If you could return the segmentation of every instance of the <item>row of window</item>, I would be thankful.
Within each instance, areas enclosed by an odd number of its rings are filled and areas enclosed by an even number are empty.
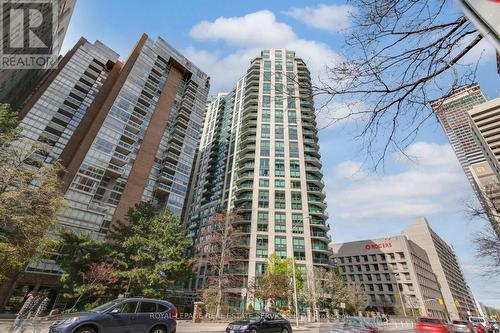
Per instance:
[[[404,260],[405,256],[403,252],[396,252],[398,253],[376,254],[364,255],[360,255],[340,257],[336,258],[336,260],[340,261],[341,264],[347,263],[351,263],[355,262],[357,263],[364,262],[373,261],[377,261],[396,260],[396,258],[400,260]]]

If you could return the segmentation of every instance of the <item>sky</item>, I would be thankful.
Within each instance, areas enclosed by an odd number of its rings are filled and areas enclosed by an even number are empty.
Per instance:
[[[260,54],[260,49],[284,47],[293,50],[306,61],[313,77],[321,75],[326,67],[340,60],[344,35],[350,26],[349,15],[352,8],[343,1],[288,1],[283,0],[263,1],[225,1],[152,0],[144,1],[120,0],[78,0],[63,46],[63,53],[72,47],[81,36],[92,42],[99,40],[118,52],[124,61],[143,32],[154,38],[160,36],[180,51],[195,64],[211,76],[211,94],[231,90],[238,79],[244,75],[251,59]],[[500,278],[484,277],[482,260],[474,256],[473,234],[484,227],[485,221],[470,221],[465,210],[465,203],[476,199],[439,123],[433,118],[428,121],[410,146],[405,151],[410,160],[401,153],[394,153],[387,157],[384,168],[375,173],[365,165],[361,142],[355,138],[356,123],[347,121],[320,130],[320,142],[332,239],[335,243],[396,235],[419,216],[425,216],[435,231],[455,248],[466,277],[476,298],[487,305],[500,306]],[[487,98],[492,99],[500,95],[500,77],[496,72],[494,53],[487,42],[481,42],[464,61],[475,61],[481,55],[476,78]],[[325,121],[318,118],[320,125]]]

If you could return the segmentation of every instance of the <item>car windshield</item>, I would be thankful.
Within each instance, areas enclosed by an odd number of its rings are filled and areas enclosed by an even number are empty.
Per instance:
[[[99,306],[90,310],[90,312],[102,312],[117,304],[121,302],[120,300],[114,300]]]
[[[482,318],[476,317],[477,318],[472,317],[469,319],[473,322],[482,322],[483,320]]]
[[[453,323],[453,324],[462,325],[467,325],[467,322],[465,321],[454,320]]]
[[[439,319],[431,318],[421,318],[420,317],[419,322],[426,323],[435,324],[439,324],[440,322],[440,320]]]

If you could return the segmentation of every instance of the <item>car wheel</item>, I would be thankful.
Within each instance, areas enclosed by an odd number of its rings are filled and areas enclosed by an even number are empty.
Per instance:
[[[287,328],[285,327],[284,327],[281,332],[284,333],[288,333],[289,332]]]
[[[76,333],[97,333],[97,331],[92,327],[80,327],[82,328],[78,328],[75,332]]]
[[[167,333],[167,330],[164,328],[160,326],[156,326],[155,328],[154,326],[150,332],[151,333]]]
[[[257,329],[255,328],[253,328],[249,331],[252,333],[258,333]]]

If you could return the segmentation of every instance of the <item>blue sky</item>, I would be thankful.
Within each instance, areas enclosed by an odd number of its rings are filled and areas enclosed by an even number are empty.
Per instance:
[[[262,48],[281,47],[292,49],[307,61],[314,76],[324,72],[324,67],[338,59],[341,50],[343,29],[348,28],[347,11],[344,1],[286,1],[282,0],[264,1],[170,1],[78,0],[62,51],[69,49],[82,35],[90,41],[98,39],[116,51],[125,59],[141,34],[145,32],[152,38],[160,36],[187,56],[193,62],[212,77],[212,94],[231,89],[239,77],[243,76],[251,58],[257,55]],[[389,156],[383,170],[376,174],[369,172],[361,163],[364,159],[361,144],[353,137],[358,124],[355,120],[342,123],[320,130],[320,141],[333,241],[338,242],[395,235],[418,216],[426,216],[435,231],[454,246],[476,298],[484,303],[500,306],[500,281],[482,276],[481,261],[475,258],[471,236],[483,226],[485,222],[468,220],[464,211],[464,202],[473,200],[472,191],[436,119],[431,119],[406,152],[414,158],[409,160],[396,153]],[[488,99],[499,97],[500,77],[496,72],[494,54],[487,43],[481,43],[468,58],[471,62],[482,54],[477,78]]]

